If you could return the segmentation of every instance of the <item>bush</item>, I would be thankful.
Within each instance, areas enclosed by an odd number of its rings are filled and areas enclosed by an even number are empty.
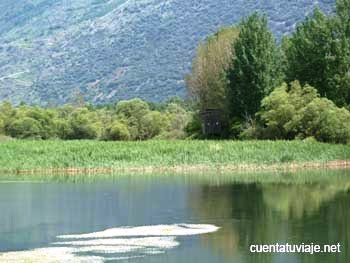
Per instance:
[[[69,136],[73,134],[73,131],[71,127],[69,122],[67,120],[61,119],[56,119],[54,123],[56,131],[56,136],[59,138],[64,140],[69,138]]]
[[[186,137],[185,128],[189,122],[191,118],[191,116],[183,107],[178,104],[172,103],[171,103],[167,106],[166,110],[170,123],[169,131],[163,132],[160,136],[165,139],[182,139]]]
[[[277,88],[267,97],[262,100],[262,110],[257,114],[263,127],[258,138],[279,139],[293,139],[297,138],[302,139],[313,137],[318,141],[339,143],[350,143],[350,112],[344,108],[339,108],[331,101],[325,98],[320,98],[315,88],[308,86],[301,87],[299,82],[293,82],[290,87],[285,84]]]
[[[40,134],[41,130],[40,123],[36,120],[32,118],[28,117],[24,117],[14,121],[9,125],[8,129],[8,133],[11,137],[23,139],[32,138],[39,139],[41,138]]]
[[[241,126],[242,130],[239,135],[238,138],[242,140],[250,140],[254,139],[254,140],[259,138],[262,137],[261,132],[261,130],[255,119],[250,118],[246,120],[246,122],[242,125]]]
[[[149,105],[145,102],[139,99],[134,99],[132,100],[119,102],[116,107],[116,113],[118,117],[119,120],[122,120],[126,122],[129,130],[130,134],[132,140],[143,139],[144,139],[141,122],[142,118],[150,112]]]
[[[55,137],[57,132],[55,128],[53,120],[54,120],[55,116],[54,117],[55,114],[49,110],[41,109],[43,108],[33,107],[20,107],[18,114],[19,116],[23,115],[23,116],[31,118],[35,120],[39,123],[40,131],[40,135],[41,139],[47,139]]]
[[[167,116],[161,113],[156,111],[152,111],[147,114],[142,118],[140,123],[141,127],[141,138],[144,139],[149,139],[154,137],[158,135],[163,131],[165,131],[169,129],[170,125],[170,121],[167,117]]]
[[[150,106],[145,102],[139,99],[134,99],[129,101],[121,101],[117,105],[74,107],[69,105],[56,108],[44,108],[29,106],[22,104],[18,107],[14,107],[9,103],[4,102],[0,104],[0,134],[2,134],[16,138],[30,138],[51,139],[59,138],[64,140],[77,139],[127,140],[140,140],[153,138],[157,136],[168,138],[184,138],[184,128],[188,121],[191,114],[188,110],[184,110],[187,103],[174,99],[164,104],[153,104],[154,111],[150,111]]]
[[[5,130],[5,124],[4,120],[0,117],[0,134],[4,134]]]
[[[297,138],[306,138],[312,136],[319,141],[339,143],[350,143],[350,112],[344,108],[338,108],[331,100],[318,98],[309,103],[305,108],[302,109],[299,117],[295,117],[296,120],[290,123],[291,127],[298,131]]]
[[[203,137],[202,126],[202,121],[198,113],[194,113],[192,116],[192,117],[188,123],[185,128],[185,131],[187,135],[189,138],[198,139]]]
[[[150,111],[149,106],[147,103],[139,99],[131,99],[133,100],[125,101],[121,101],[117,104],[116,109],[116,111],[117,115],[122,116],[127,119],[133,117],[137,118],[135,119],[140,119],[146,114]]]
[[[69,125],[71,128],[67,137],[67,139],[94,139],[98,137],[99,133],[99,128],[97,124],[96,123],[95,117],[93,113],[89,112],[89,110],[85,108],[80,108],[73,112],[70,117],[69,121]]]
[[[108,129],[107,127],[105,138],[106,140],[121,141],[130,140],[130,133],[127,126],[123,123],[119,121],[115,121]]]
[[[296,81],[291,83],[290,88],[286,83],[277,88],[268,96],[263,99],[261,104],[262,110],[257,114],[262,120],[265,126],[264,137],[275,139],[291,139],[295,137],[297,131],[293,131],[293,129],[290,125],[290,123],[294,117],[298,114],[298,111],[313,100],[318,97],[317,91],[313,88],[309,86],[302,88],[299,82]]]

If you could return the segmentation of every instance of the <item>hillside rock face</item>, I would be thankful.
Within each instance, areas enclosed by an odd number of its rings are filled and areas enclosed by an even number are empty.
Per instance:
[[[330,13],[335,7],[335,0],[301,0],[295,1],[281,0],[65,0],[0,0],[0,100],[8,100],[14,103],[22,101],[33,104],[63,104],[69,102],[77,94],[83,94],[86,100],[96,104],[137,97],[153,101],[161,101],[170,96],[186,96],[184,77],[191,69],[191,62],[199,42],[220,27],[237,23],[240,18],[256,10],[265,11],[269,17],[271,30],[279,37],[292,31],[296,23],[303,20],[317,6]]]

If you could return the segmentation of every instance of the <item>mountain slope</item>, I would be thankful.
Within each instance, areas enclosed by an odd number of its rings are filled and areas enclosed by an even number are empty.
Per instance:
[[[78,91],[83,94],[88,101],[95,103],[111,102],[117,100],[138,97],[154,101],[158,101],[174,95],[185,96],[184,75],[189,72],[195,49],[199,41],[215,31],[221,26],[231,25],[255,10],[265,11],[270,19],[270,26],[277,36],[291,32],[295,24],[311,12],[316,5],[329,13],[334,7],[334,0],[302,0],[298,1],[278,0],[138,0],[26,0],[17,1],[2,0],[0,4],[0,99],[5,99],[17,103],[22,101],[44,105],[48,103],[60,104],[68,102]]]

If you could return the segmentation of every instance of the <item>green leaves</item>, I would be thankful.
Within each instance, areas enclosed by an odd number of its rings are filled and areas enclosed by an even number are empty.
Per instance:
[[[350,16],[349,12],[350,4],[350,0],[337,0],[337,13],[333,16],[326,16],[317,8],[312,17],[307,18],[305,22],[298,25],[296,31],[285,41],[283,46],[286,58],[286,73],[288,81],[298,80],[303,84],[307,83],[317,88],[318,92],[323,96],[328,98],[335,102],[338,106],[345,106],[350,104],[350,21]]]
[[[32,118],[28,117],[22,117],[12,122],[8,129],[8,132],[10,136],[22,139],[31,138],[40,138],[41,128],[41,127],[40,123],[36,120]]]
[[[131,137],[127,125],[119,121],[116,121],[112,123],[110,127],[107,128],[105,138],[103,139],[116,141],[123,140],[130,140]]]
[[[81,106],[77,107],[69,106],[48,109],[23,105],[19,107],[13,107],[8,103],[4,103],[0,104],[0,133],[14,138],[25,139],[52,139],[73,140],[90,139],[113,140],[144,140],[159,137],[172,139],[173,138],[182,138],[186,135],[184,130],[190,118],[190,113],[180,105],[185,103],[182,101],[167,102],[160,106],[156,106],[161,110],[150,110],[149,105],[145,102],[139,99],[119,102],[116,106],[98,107],[99,108]]]
[[[223,113],[228,114],[230,106],[229,105],[229,97],[228,82],[226,76],[226,72],[230,65],[234,52],[232,45],[238,37],[239,31],[237,27],[230,27],[221,29],[213,35],[208,37],[206,40],[199,45],[196,56],[193,61],[192,66],[192,73],[186,77],[188,92],[199,105],[199,109],[202,111],[208,109],[217,109],[222,111]]]
[[[350,143],[350,112],[344,108],[339,108],[331,101],[325,98],[320,98],[315,88],[308,86],[301,87],[300,82],[292,82],[290,88],[285,84],[277,88],[267,97],[262,100],[262,109],[258,114],[264,127],[263,132],[263,137],[273,139],[293,139],[297,138],[304,139],[309,137],[313,137],[320,141],[338,143]]]
[[[233,117],[241,119],[254,115],[259,110],[261,100],[272,91],[274,87],[281,83],[282,79],[282,72],[280,52],[273,35],[268,28],[267,23],[267,19],[265,15],[260,16],[257,12],[241,21],[239,26],[240,32],[239,37],[233,45],[235,51],[235,55],[232,59],[231,66],[228,71],[228,78],[230,83],[231,103],[231,113]]]

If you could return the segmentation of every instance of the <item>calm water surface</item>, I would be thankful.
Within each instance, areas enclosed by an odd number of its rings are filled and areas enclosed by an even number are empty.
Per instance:
[[[234,179],[212,176],[205,179],[200,176],[135,176],[98,180],[76,180],[28,181],[11,181],[7,178],[0,180],[0,262],[28,263],[39,262],[51,263],[54,257],[60,257],[60,262],[92,262],[164,262],[168,263],[189,262],[211,263],[252,262],[298,263],[303,262],[327,263],[332,262],[350,262],[350,177],[348,171],[343,171],[333,175],[330,171],[326,179],[294,183],[292,177],[298,175],[288,175],[289,180],[265,183],[260,180],[242,183]],[[328,254],[253,254],[248,251],[251,244],[273,244],[277,242],[282,243],[299,244],[303,243],[334,244],[340,242],[342,253]],[[78,234],[90,234],[85,237]],[[124,227],[130,227],[126,232]]]

